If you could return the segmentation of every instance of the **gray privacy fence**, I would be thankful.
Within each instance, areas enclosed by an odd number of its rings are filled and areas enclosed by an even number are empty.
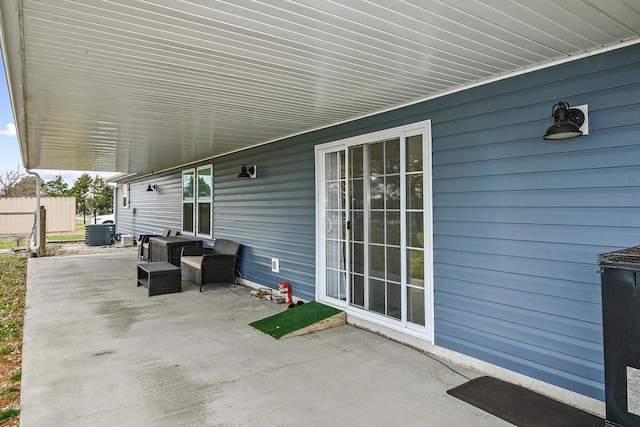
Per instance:
[[[30,234],[33,228],[35,220],[36,204],[36,197],[19,197],[17,198],[0,198],[0,235]],[[75,230],[75,223],[76,205],[74,197],[51,198],[44,197],[40,199],[41,205],[45,207],[47,213],[46,232],[67,232]]]

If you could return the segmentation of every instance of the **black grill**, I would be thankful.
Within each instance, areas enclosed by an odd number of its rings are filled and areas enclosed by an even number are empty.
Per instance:
[[[638,246],[600,255],[602,294],[606,412],[606,426],[640,426],[640,276],[640,246]]]

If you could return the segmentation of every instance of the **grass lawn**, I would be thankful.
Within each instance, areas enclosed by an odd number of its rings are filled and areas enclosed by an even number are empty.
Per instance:
[[[85,235],[83,232],[82,234],[60,235],[55,235],[47,236],[47,241],[66,241],[79,240],[83,240],[85,239]]]
[[[17,426],[19,418],[20,397],[22,339],[26,288],[27,259],[13,254],[0,255],[0,289],[1,293],[0,306],[0,427]]]
[[[1,239],[0,240],[0,250],[4,250],[13,248],[14,247],[28,245],[29,242],[26,239],[26,238],[18,242],[16,240],[8,238],[3,238]]]
[[[57,233],[47,233],[47,241],[58,241],[81,240],[85,240],[85,224],[76,224],[75,232]]]

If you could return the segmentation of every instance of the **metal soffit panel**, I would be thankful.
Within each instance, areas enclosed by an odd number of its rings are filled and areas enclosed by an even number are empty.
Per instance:
[[[441,0],[355,0],[345,2],[318,0],[274,1],[236,0],[232,2],[209,0],[14,0],[22,15],[3,10],[7,71],[15,61],[21,62],[21,75],[9,74],[14,105],[25,167],[36,169],[69,169],[148,173],[241,149],[442,94],[490,80],[636,40],[640,37],[640,0],[559,0],[551,1],[497,0],[475,1]],[[8,36],[13,21],[20,34],[18,38]],[[7,43],[22,38],[23,47]]]

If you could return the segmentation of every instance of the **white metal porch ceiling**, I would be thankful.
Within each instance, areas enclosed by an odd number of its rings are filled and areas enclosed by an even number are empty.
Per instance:
[[[322,0],[3,0],[0,4],[3,52],[24,165],[32,169],[94,170],[130,173],[148,173],[237,150],[290,135],[322,127],[599,50],[636,42],[640,36],[640,0],[350,0],[346,2]]]

